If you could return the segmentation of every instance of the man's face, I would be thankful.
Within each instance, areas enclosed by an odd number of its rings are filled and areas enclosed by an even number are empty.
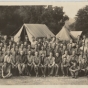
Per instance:
[[[68,51],[65,51],[66,56],[68,53]]]
[[[23,51],[20,51],[20,55],[23,55]]]
[[[76,66],[76,63],[73,63],[74,66]]]
[[[52,40],[55,41],[55,37],[53,37]]]
[[[15,47],[15,44],[13,44],[13,47]]]
[[[35,56],[38,56],[38,52],[35,52]]]
[[[35,50],[37,47],[37,45],[35,45]]]
[[[1,50],[0,52],[0,56],[2,54]]]
[[[28,38],[26,35],[25,39],[27,40]]]
[[[19,37],[18,40],[19,41],[22,39]]]
[[[21,44],[21,48],[22,47],[25,45]]]
[[[72,55],[75,55],[75,51],[74,52],[73,50]]]
[[[56,48],[57,49],[60,47],[57,45]]]
[[[72,39],[71,38],[70,43],[72,43]]]
[[[11,37],[11,41],[14,41],[14,39],[15,38]]]
[[[13,44],[11,43],[13,42],[9,41],[9,45]]]
[[[78,48],[78,45],[76,45],[76,48]]]
[[[8,55],[10,55],[10,51],[8,49]]]
[[[39,39],[39,42],[41,42],[41,39]]]
[[[24,45],[27,45],[27,42],[24,42]]]
[[[59,53],[56,53],[57,58],[59,55]]]
[[[6,46],[8,45],[4,44],[4,48],[8,47]]]
[[[2,46],[3,44],[2,42],[0,45]]]
[[[64,44],[63,49],[66,49],[66,46]]]
[[[50,52],[50,56],[52,56],[52,52]]]
[[[28,51],[28,55],[31,55],[31,51]]]
[[[84,34],[83,38],[85,39],[86,37]]]
[[[28,49],[29,48],[32,46],[28,45]]]
[[[44,50],[44,47],[42,45],[41,49]]]
[[[42,56],[43,57],[46,55],[43,53]]]
[[[78,36],[77,39],[80,39],[80,36]]]
[[[7,36],[4,36],[5,41],[7,38]]]

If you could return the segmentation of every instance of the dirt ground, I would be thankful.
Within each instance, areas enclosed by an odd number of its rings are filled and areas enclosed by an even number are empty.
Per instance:
[[[14,77],[7,79],[0,79],[0,85],[87,85],[88,83],[88,78],[86,77],[82,77],[75,79],[74,79],[70,77],[45,77],[47,78],[40,77],[36,78],[36,77],[21,76],[19,77]]]

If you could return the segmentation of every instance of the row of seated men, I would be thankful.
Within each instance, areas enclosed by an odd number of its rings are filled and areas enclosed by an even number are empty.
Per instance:
[[[17,75],[17,74],[21,76],[21,75],[25,75],[32,76],[35,72],[35,74],[37,78],[40,74],[44,77],[49,76],[59,76],[60,74],[60,73],[64,76],[69,76],[69,72],[70,74],[73,78],[76,78],[80,75],[78,74],[82,74],[83,72],[83,76],[86,75],[87,75],[88,69],[88,61],[85,55],[81,54],[84,52],[81,51],[79,56],[76,55],[74,50],[72,53],[72,55],[69,55],[67,50],[65,50],[65,52],[62,56],[62,58],[58,52],[57,51],[54,57],[52,52],[49,53],[51,54],[47,57],[46,58],[45,53],[42,53],[40,57],[38,51],[35,51],[35,55],[34,56],[32,55],[30,50],[29,50],[27,55],[25,55],[23,51],[19,51],[21,52],[18,54],[15,55],[17,56],[12,55],[10,51],[8,50],[6,55],[4,56],[2,66],[2,77],[5,78],[11,77],[13,75]]]
[[[3,41],[1,41],[0,46],[0,61],[2,68],[2,77],[5,78],[11,77],[13,75],[27,75],[32,76],[34,73],[36,77],[40,76],[40,72],[43,77],[50,76],[59,76],[60,74],[64,76],[68,76],[70,72],[70,74],[73,78],[77,78],[79,75],[80,74],[84,73],[84,75],[87,75],[88,67],[88,58],[87,54],[88,48],[88,43],[86,47],[84,47],[86,38],[84,36],[84,42],[81,41],[77,43],[73,43],[73,42],[71,39],[69,43],[59,43],[59,40],[54,37],[51,41],[44,38],[42,42],[41,39],[37,40],[37,42],[34,38],[33,40],[34,41],[30,44],[27,37],[26,37],[24,42],[22,43],[19,37],[19,41],[18,42],[14,42],[13,36],[9,42],[7,41],[7,37],[5,36]]]

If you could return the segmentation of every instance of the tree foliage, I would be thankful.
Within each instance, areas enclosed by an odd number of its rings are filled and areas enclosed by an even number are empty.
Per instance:
[[[16,33],[24,23],[37,24],[46,24],[51,31],[55,34],[57,34],[60,30],[64,24],[65,20],[69,19],[68,16],[64,15],[63,8],[64,7],[52,7],[51,5],[49,6],[45,6],[42,5],[38,6],[0,6],[0,30],[1,30],[3,34],[10,35],[12,35]]]
[[[83,33],[87,33],[88,29],[88,6],[83,7],[85,8],[79,9],[79,10],[77,14],[75,25],[75,29],[79,31],[83,31]]]

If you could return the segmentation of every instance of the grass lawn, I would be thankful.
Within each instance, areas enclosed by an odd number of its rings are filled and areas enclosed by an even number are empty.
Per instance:
[[[39,77],[35,78],[37,77],[35,77],[21,76],[17,77],[12,77],[8,79],[0,79],[0,85],[87,85],[88,83],[88,78],[86,77],[80,77],[76,79],[74,79],[70,77],[45,77],[47,78]]]

